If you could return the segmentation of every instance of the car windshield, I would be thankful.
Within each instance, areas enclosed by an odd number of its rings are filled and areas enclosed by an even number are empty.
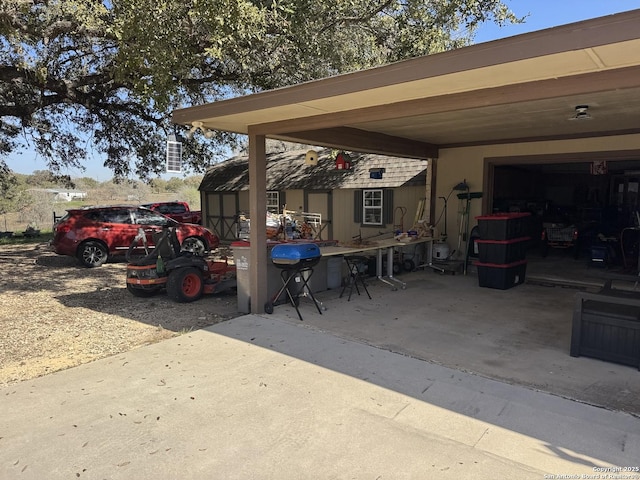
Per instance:
[[[137,209],[134,211],[135,219],[135,223],[141,225],[150,225],[169,226],[173,226],[172,220],[167,217],[163,215],[150,210],[142,209]]]
[[[157,225],[171,227],[175,226],[178,222],[174,220],[159,213],[155,212],[151,210],[147,210],[143,208],[139,208],[133,212],[135,219],[135,223],[138,225]]]

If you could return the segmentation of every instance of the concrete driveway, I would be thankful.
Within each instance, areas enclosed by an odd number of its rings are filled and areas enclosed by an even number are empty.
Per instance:
[[[568,355],[573,290],[528,284],[504,291],[478,288],[475,276],[447,276],[421,271],[404,275],[408,288],[394,291],[376,280],[371,281],[372,301],[364,295],[339,299],[337,290],[320,295],[327,308],[322,315],[303,297],[300,308],[305,321],[300,322],[292,306],[277,305],[273,315],[248,315],[123,354],[5,388],[0,399],[0,478],[41,479],[213,479],[344,479],[575,478],[567,475],[640,478],[640,472],[614,470],[639,467],[640,425],[638,414],[640,375],[636,369]]]
[[[369,300],[366,295],[338,298],[340,291],[324,291],[316,297],[323,301],[327,309],[321,316],[308,300],[303,298],[300,307],[305,325],[351,340],[452,368],[568,398],[605,408],[640,415],[640,372],[635,368],[584,357],[574,358],[569,355],[572,317],[575,293],[581,289],[592,290],[602,285],[606,270],[587,268],[586,263],[570,259],[567,264],[562,256],[553,264],[532,259],[527,283],[507,290],[500,290],[478,287],[478,280],[472,268],[468,275],[442,275],[429,270],[406,273],[396,277],[407,283],[407,289],[394,291],[374,278],[368,281],[373,299]],[[277,306],[275,314],[291,323],[300,323],[293,306]]]

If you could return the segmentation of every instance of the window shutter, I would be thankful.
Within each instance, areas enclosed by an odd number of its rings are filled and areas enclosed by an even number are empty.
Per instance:
[[[383,192],[383,224],[392,224],[394,220],[393,221],[394,208],[393,201],[393,197],[394,191],[391,189],[385,189]]]
[[[362,190],[354,190],[354,200],[353,213],[354,223],[362,223],[363,219],[363,194]]]
[[[281,214],[283,208],[285,208],[283,206],[287,204],[286,199],[286,192],[284,191],[279,191],[279,203],[278,210]]]

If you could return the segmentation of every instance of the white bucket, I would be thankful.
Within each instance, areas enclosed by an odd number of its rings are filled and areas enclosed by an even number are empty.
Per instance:
[[[450,253],[449,246],[445,243],[433,243],[433,259],[440,260],[444,260],[448,258]]]

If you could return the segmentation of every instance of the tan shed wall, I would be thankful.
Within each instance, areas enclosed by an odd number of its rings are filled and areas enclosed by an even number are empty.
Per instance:
[[[337,240],[343,242],[351,242],[355,236],[361,235],[364,239],[386,233],[392,233],[395,222],[399,224],[401,220],[401,213],[396,207],[406,207],[406,212],[403,220],[404,230],[410,229],[413,225],[419,203],[426,195],[426,186],[416,186],[398,188],[394,189],[394,207],[395,213],[393,222],[385,226],[375,227],[363,227],[353,222],[354,194],[354,189],[342,189],[331,192],[310,192],[308,196],[308,205],[304,206],[304,190],[290,190],[286,192],[286,202],[288,210],[305,210],[312,213],[322,213],[323,220],[330,219],[332,225],[323,230],[322,236],[323,240]],[[203,194],[203,213],[206,222],[211,216],[220,217],[219,193]],[[249,191],[242,191],[238,193],[239,208],[241,212],[249,212]],[[230,202],[225,202],[225,217],[233,216],[237,213]],[[428,201],[424,207],[428,212]],[[205,224],[210,229],[213,225]]]
[[[363,227],[353,222],[353,215],[354,189],[342,189],[333,191],[333,239],[342,242],[351,242],[355,236],[362,235],[362,239],[386,233],[393,232],[393,223],[384,226],[376,227]],[[397,213],[395,220],[400,224],[400,213],[396,207],[406,207],[406,212],[404,219],[404,230],[408,230],[412,226],[420,200],[425,197],[425,186],[417,186],[415,187],[404,187],[394,189],[394,209]]]
[[[354,195],[352,189],[340,189],[334,191],[332,195],[333,207],[333,217],[332,221],[333,239],[344,242],[350,241],[353,236],[358,235],[358,227],[353,222],[353,213],[352,209]]]
[[[250,206],[249,195],[249,191],[247,190],[245,191],[241,191],[238,193],[239,209],[241,212],[245,212],[248,214]]]
[[[286,199],[287,209],[299,211],[304,210],[304,194],[303,190],[290,190],[286,191]]]

